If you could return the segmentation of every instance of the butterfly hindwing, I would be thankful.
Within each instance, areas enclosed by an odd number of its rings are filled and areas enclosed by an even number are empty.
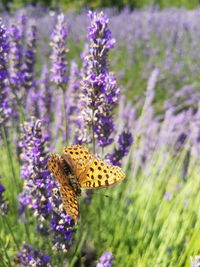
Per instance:
[[[79,209],[78,204],[75,193],[72,186],[70,185],[69,180],[62,166],[62,162],[60,156],[52,153],[48,161],[48,168],[53,174],[59,183],[60,187],[60,193],[62,198],[63,206],[67,214],[69,214],[75,221],[78,219]]]

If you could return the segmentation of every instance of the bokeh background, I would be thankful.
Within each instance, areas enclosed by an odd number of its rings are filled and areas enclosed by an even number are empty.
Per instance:
[[[200,262],[200,189],[200,16],[199,0],[160,0],[155,1],[143,0],[112,0],[86,1],[50,0],[44,1],[3,0],[0,6],[0,141],[1,148],[0,167],[0,267],[9,266],[69,266],[102,267],[100,266],[141,267],[151,266],[160,267],[197,267]],[[72,144],[80,144],[87,147],[93,154],[111,164],[120,166],[126,175],[125,180],[114,186],[102,189],[84,190],[78,199],[80,206],[80,218],[77,225],[63,208],[58,183],[46,166],[51,152],[61,154],[63,148]]]

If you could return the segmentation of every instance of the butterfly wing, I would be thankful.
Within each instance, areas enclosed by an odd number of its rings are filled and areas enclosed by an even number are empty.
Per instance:
[[[73,145],[64,148],[62,155],[62,157],[72,169],[72,173],[74,174],[78,181],[78,182],[82,188],[90,189],[97,188],[101,188],[113,185],[119,182],[125,178],[125,176],[120,167],[111,165],[101,160],[96,158],[85,148],[79,145]]]
[[[109,164],[101,160],[94,157],[93,160],[83,173],[80,175],[79,180],[80,186],[87,189],[102,188],[110,186],[118,183],[124,179],[125,175],[120,167],[112,165]]]
[[[68,214],[76,221],[78,218],[79,212],[79,208],[75,193],[72,187],[69,182],[69,180],[64,171],[62,167],[60,156],[52,153],[48,161],[48,168],[50,171],[55,177],[59,183],[60,187],[60,191],[63,204],[65,210],[67,214]]]
[[[72,145],[64,148],[62,153],[61,158],[65,160],[65,161],[71,169],[71,172],[78,180],[80,176],[85,171],[88,165],[89,165],[93,158],[93,155],[84,147],[80,145]]]

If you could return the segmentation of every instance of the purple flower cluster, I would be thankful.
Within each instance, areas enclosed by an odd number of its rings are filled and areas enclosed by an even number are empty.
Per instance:
[[[42,129],[42,122],[33,118],[32,121],[23,125],[22,134],[20,145],[22,149],[21,160],[23,164],[21,171],[21,176],[25,179],[23,191],[19,195],[19,202],[21,210],[21,215],[24,213],[26,206],[33,211],[33,215],[37,218],[38,222],[37,230],[42,234],[49,235],[52,239],[54,249],[66,251],[72,246],[72,234],[74,231],[72,227],[74,224],[72,219],[64,212],[60,196],[57,192],[58,185],[48,170],[47,165],[48,157],[45,151],[47,140],[43,138]]]
[[[40,117],[45,124],[45,128],[46,132],[44,134],[50,138],[52,134],[51,131],[50,127],[51,125],[51,113],[52,109],[53,93],[53,89],[50,85],[49,78],[49,72],[47,66],[44,66],[42,70],[41,78],[39,84],[39,91],[40,93],[38,101],[38,106]]]
[[[36,50],[36,43],[38,39],[37,28],[35,24],[32,24],[27,35],[27,48],[25,52],[24,60],[23,75],[24,82],[24,86],[26,89],[27,90],[31,88],[34,88],[34,76],[35,78],[34,67],[36,62],[35,58]]]
[[[12,89],[13,94],[17,101],[21,100],[24,96],[23,97],[24,93],[22,89],[23,81],[22,65],[23,63],[23,54],[22,37],[22,33],[18,27],[18,25],[13,23],[10,27],[9,29],[10,43],[10,47],[9,56],[10,60],[9,79],[10,85]]]
[[[121,166],[121,161],[129,152],[131,146],[133,142],[133,138],[131,133],[127,131],[123,131],[120,135],[118,141],[118,148],[115,148],[113,152],[109,155],[108,156],[108,157],[110,161],[113,165]]]
[[[78,124],[80,128],[77,133],[77,141],[80,143],[87,142],[86,136],[89,135],[85,133],[86,129],[92,128],[92,132],[90,140],[97,140],[100,146],[105,147],[113,142],[112,134],[114,130],[113,113],[114,108],[118,101],[120,91],[120,87],[117,86],[116,80],[112,74],[108,71],[107,60],[107,56],[110,49],[113,48],[115,42],[111,35],[111,32],[108,28],[108,19],[103,12],[98,13],[89,11],[88,15],[91,20],[91,25],[88,29],[88,39],[90,40],[89,53],[84,59],[83,65],[85,66],[83,80],[81,83],[81,88],[82,92],[81,99],[82,104],[80,118]]]
[[[0,216],[6,215],[8,211],[9,207],[8,203],[7,202],[4,198],[4,195],[3,195],[5,191],[5,187],[1,184],[0,185]]]
[[[68,80],[68,76],[66,74],[67,67],[66,60],[66,55],[67,51],[66,47],[67,29],[65,21],[65,17],[63,13],[59,15],[58,14],[57,23],[55,29],[51,35],[51,42],[50,44],[52,48],[51,61],[52,59],[52,66],[51,71],[52,73],[51,77],[51,81],[55,83],[58,87],[65,91],[66,87],[66,84]]]
[[[52,265],[50,263],[50,256],[46,254],[43,253],[43,251],[37,250],[36,251],[32,245],[30,245],[24,244],[22,250],[18,251],[18,253],[15,258],[15,263],[19,264],[20,266],[29,267],[37,266],[38,267],[52,267]]]
[[[67,126],[66,133],[67,131],[67,140],[69,140],[70,139],[70,135],[72,131],[73,126],[77,124],[76,123],[78,108],[77,106],[80,100],[79,98],[80,88],[80,72],[78,66],[75,61],[71,61],[70,67],[70,71],[69,78],[68,87],[65,93],[65,103],[66,111],[65,109],[66,114]]]
[[[99,261],[99,263],[97,263],[96,267],[111,267],[113,262],[114,257],[113,256],[111,252],[105,252],[101,257]]]
[[[191,267],[198,267],[200,263],[200,256],[194,256],[196,257],[191,257]]]
[[[5,124],[5,123],[11,114],[11,108],[9,104],[8,94],[8,90],[7,86],[8,82],[8,54],[9,48],[7,31],[0,18],[0,125]]]

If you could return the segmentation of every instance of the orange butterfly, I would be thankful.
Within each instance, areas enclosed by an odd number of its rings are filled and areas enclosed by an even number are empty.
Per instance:
[[[81,195],[81,188],[89,189],[102,188],[110,186],[115,184],[119,182],[125,178],[124,174],[120,167],[111,165],[93,156],[87,149],[80,145],[72,145],[64,148],[61,156],[56,154],[52,153],[48,161],[48,169],[51,171],[58,181],[60,185],[60,191],[62,199],[63,204],[67,214],[69,214],[76,222],[79,215],[79,210],[78,203],[76,197]]]

